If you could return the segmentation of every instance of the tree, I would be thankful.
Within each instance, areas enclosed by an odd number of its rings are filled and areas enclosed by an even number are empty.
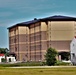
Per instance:
[[[48,48],[46,55],[45,54],[46,63],[48,66],[55,65],[55,64],[57,60],[56,59],[57,51],[56,50],[52,48]]]
[[[6,48],[0,48],[0,53],[3,54],[7,55],[9,52],[10,51]]]

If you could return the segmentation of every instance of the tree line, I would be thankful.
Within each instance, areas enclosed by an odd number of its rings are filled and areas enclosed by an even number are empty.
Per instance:
[[[0,48],[0,54],[3,54],[8,55],[9,53],[9,49],[7,48]]]

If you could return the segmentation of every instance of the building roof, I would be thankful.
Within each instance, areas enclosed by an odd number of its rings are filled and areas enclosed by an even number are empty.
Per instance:
[[[54,15],[56,16],[52,16],[45,18],[42,19],[44,22],[45,20],[48,21],[46,20],[50,21],[48,20],[53,21],[76,21],[76,18],[74,17],[64,16],[58,15]]]
[[[19,23],[19,24],[30,25],[28,24],[33,24],[40,21],[40,19],[35,19],[37,20],[33,20],[25,22]]]
[[[37,20],[33,20],[25,22],[19,23],[10,27],[7,28],[9,29],[13,27],[20,26],[30,26],[28,25],[36,23],[40,21],[40,19],[35,19]]]
[[[76,17],[63,16],[59,15],[54,15],[56,16],[52,16],[40,19],[36,19],[36,18],[33,20],[25,22],[19,23],[10,27],[7,28],[9,29],[16,26],[30,26],[28,25],[33,24],[39,22],[54,21],[76,21]]]

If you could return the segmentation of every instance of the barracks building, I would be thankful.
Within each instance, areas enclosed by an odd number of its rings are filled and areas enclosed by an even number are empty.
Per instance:
[[[35,19],[30,21],[19,23],[8,28],[9,32],[9,45],[10,53],[11,53],[16,56],[16,60],[21,61],[43,61],[45,60],[45,56],[44,56],[46,52],[49,47],[55,48],[58,52],[59,54],[64,53],[70,52],[70,44],[71,40],[75,37],[73,36],[76,36],[76,19],[75,17],[63,16],[59,15],[55,15],[55,16],[48,17],[40,19],[34,18]],[[63,59],[62,56],[61,54],[61,59]],[[57,58],[60,59],[60,56]]]

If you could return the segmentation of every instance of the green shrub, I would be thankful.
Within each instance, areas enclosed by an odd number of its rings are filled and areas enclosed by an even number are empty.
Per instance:
[[[66,63],[61,61],[56,61],[58,62],[54,65],[61,66],[66,66],[70,65],[70,63]]]
[[[42,63],[39,65],[44,66],[46,65],[46,62],[40,62]]]
[[[46,55],[45,54],[46,63],[48,66],[55,65],[56,61],[57,62],[56,58],[57,52],[56,50],[52,48],[48,48]]]
[[[7,59],[3,58],[2,57],[1,62],[6,62],[6,60]]]
[[[26,62],[24,63],[15,63],[11,64],[11,63],[0,64],[0,67],[13,67],[26,66],[41,66],[45,65],[45,62]]]

